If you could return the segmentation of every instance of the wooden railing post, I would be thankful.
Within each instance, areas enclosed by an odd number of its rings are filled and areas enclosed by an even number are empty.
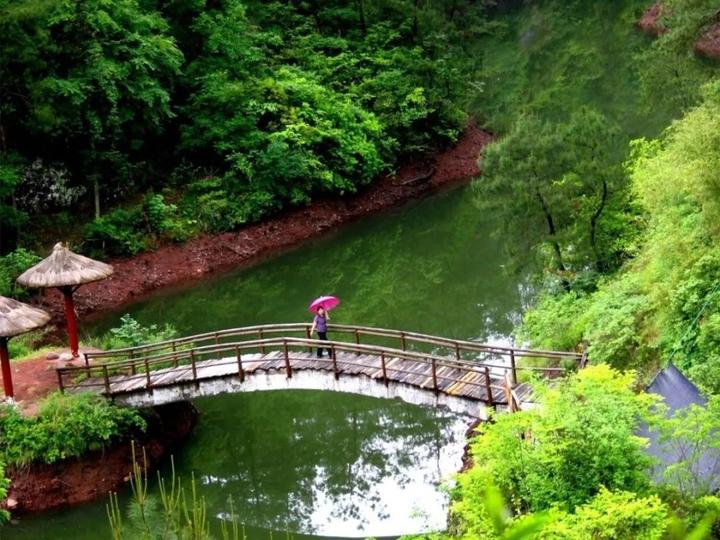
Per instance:
[[[190,352],[191,365],[193,380],[195,383],[196,388],[199,387],[199,382],[197,376],[197,370],[195,352],[196,351],[192,350]]]
[[[385,353],[381,351],[381,360],[382,372],[385,386],[387,387],[389,383],[387,374],[385,358]]]
[[[306,338],[309,340],[313,339],[312,338],[310,328],[311,327],[307,326],[305,328],[306,334]],[[313,348],[312,346],[308,346],[308,352],[312,353],[313,352]]]
[[[91,372],[90,365],[87,353],[83,353],[87,375],[89,377],[91,376]]]
[[[111,391],[109,377],[107,364],[103,364],[103,376],[105,388],[105,392],[106,396],[110,397],[111,393]]]
[[[518,381],[515,354],[515,352],[513,348],[510,352],[511,371],[512,373],[512,383],[513,385],[517,385]]]
[[[486,390],[488,398],[488,403],[491,407],[494,406],[492,391],[490,375],[489,367],[485,366],[484,368],[485,382]]]
[[[400,331],[401,347],[401,348],[404,352],[406,349],[406,341],[405,332]]]
[[[152,384],[149,365],[148,359],[146,356],[144,359],[144,365],[146,376],[146,386],[149,391],[152,392]]]
[[[57,369],[56,371],[58,380],[58,385],[60,392],[64,394],[64,387],[62,373],[61,369]]]
[[[354,332],[355,344],[359,345],[360,344],[360,340],[359,333],[358,329],[354,329]]]
[[[245,376],[244,371],[242,365],[241,353],[240,352],[239,346],[236,345],[235,348],[237,363],[238,369],[238,373],[240,380],[241,383],[244,382]]]
[[[437,378],[436,366],[436,362],[435,358],[432,358],[432,369],[433,389],[436,394],[439,392]]]
[[[283,346],[284,356],[286,371],[287,378],[291,378],[292,376],[292,370],[291,368],[289,354],[287,341],[283,338]]]
[[[455,355],[457,360],[460,360],[461,358],[460,348],[459,343],[455,342]]]
[[[131,375],[136,375],[136,366],[134,361],[131,361],[130,366],[131,371]]]
[[[217,332],[215,332],[214,335],[214,341],[216,346],[220,345],[219,344],[219,337]]]
[[[515,412],[512,393],[512,384],[511,377],[509,373],[505,372],[503,379],[503,387],[506,398],[508,404],[508,408],[510,412]]]
[[[264,339],[264,333],[262,329],[259,329],[258,331],[259,339],[262,340]],[[263,355],[264,354],[266,353],[266,349],[264,345],[261,345],[260,347],[260,351]]]
[[[173,359],[174,367],[177,368],[179,364],[177,353],[177,349],[175,340],[172,343]]]
[[[337,362],[336,352],[335,345],[331,345],[331,353],[334,372],[335,379],[338,380],[339,378],[339,372]]]

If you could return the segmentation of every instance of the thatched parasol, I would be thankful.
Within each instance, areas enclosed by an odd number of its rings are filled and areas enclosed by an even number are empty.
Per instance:
[[[5,395],[10,398],[14,396],[8,350],[8,341],[11,337],[22,334],[43,326],[50,320],[50,315],[44,311],[12,299],[0,296],[0,364]]]
[[[73,293],[80,285],[108,278],[113,272],[113,268],[109,265],[72,252],[61,243],[57,243],[48,257],[26,271],[17,279],[18,283],[29,288],[45,288],[56,287],[60,289],[65,299],[65,311],[71,352],[74,357],[78,357],[78,349],[77,326],[73,300]]]

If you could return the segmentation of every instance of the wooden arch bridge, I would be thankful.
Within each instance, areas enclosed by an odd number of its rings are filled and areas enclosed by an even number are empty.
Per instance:
[[[293,388],[332,390],[399,399],[413,403],[447,407],[456,412],[485,418],[488,407],[516,410],[531,398],[531,386],[526,382],[534,376],[554,378],[585,366],[587,355],[574,352],[545,351],[496,346],[411,332],[349,325],[327,325],[334,341],[321,341],[310,338],[310,324],[296,323],[244,327],[202,334],[129,348],[84,354],[85,365],[57,368],[59,388],[65,392],[94,391],[125,405],[149,406],[222,393]],[[329,357],[317,357],[316,348],[320,346],[330,350]]]

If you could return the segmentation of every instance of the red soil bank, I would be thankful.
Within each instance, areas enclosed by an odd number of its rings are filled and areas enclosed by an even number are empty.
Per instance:
[[[19,469],[8,468],[7,475],[12,479],[6,504],[15,518],[25,513],[59,508],[86,502],[107,496],[109,492],[122,488],[129,480],[132,470],[132,443],[128,440],[101,451],[93,452],[79,459],[66,460],[50,465],[34,465]],[[188,401],[156,407],[155,413],[148,421],[147,433],[137,435],[135,451],[141,464],[144,448],[149,470],[154,468],[165,454],[177,443],[192,431],[197,417],[197,411]]]
[[[395,206],[403,202],[422,196],[439,188],[463,181],[479,174],[478,161],[481,151],[492,139],[492,134],[470,125],[452,148],[424,160],[402,166],[395,175],[382,177],[362,192],[351,197],[321,199],[304,208],[292,209],[262,222],[244,227],[237,231],[213,235],[204,235],[182,244],[166,245],[155,251],[140,254],[134,257],[110,261],[115,268],[115,274],[107,280],[81,287],[75,295],[75,306],[80,315],[114,308],[135,300],[156,289],[185,282],[202,279],[211,273],[247,264],[267,254],[294,246],[357,218]],[[57,321],[61,320],[61,298],[57,291],[49,290],[35,302],[55,314]],[[429,171],[433,175],[426,180]]]

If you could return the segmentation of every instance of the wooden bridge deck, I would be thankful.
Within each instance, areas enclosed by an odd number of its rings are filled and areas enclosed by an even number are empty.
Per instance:
[[[314,352],[291,352],[286,359],[282,351],[275,351],[264,354],[255,353],[242,356],[242,378],[250,377],[254,374],[262,372],[286,372],[289,363],[293,372],[308,370],[335,373],[335,377],[364,376],[382,382],[400,383],[449,395],[499,405],[508,405],[502,377],[491,377],[488,385],[485,380],[484,371],[470,370],[459,367],[438,366],[434,378],[431,363],[396,357],[384,358],[385,369],[380,355],[337,352],[335,356],[335,365],[329,357],[318,358]],[[217,359],[197,361],[194,369],[188,365],[160,369],[146,373],[128,374],[109,376],[107,386],[102,376],[86,379],[67,389],[72,392],[92,391],[102,393],[111,397],[154,389],[197,383],[218,378],[241,377],[236,356]],[[518,400],[525,401],[531,393],[529,385],[521,384],[513,388]],[[488,400],[488,390],[493,394]]]

